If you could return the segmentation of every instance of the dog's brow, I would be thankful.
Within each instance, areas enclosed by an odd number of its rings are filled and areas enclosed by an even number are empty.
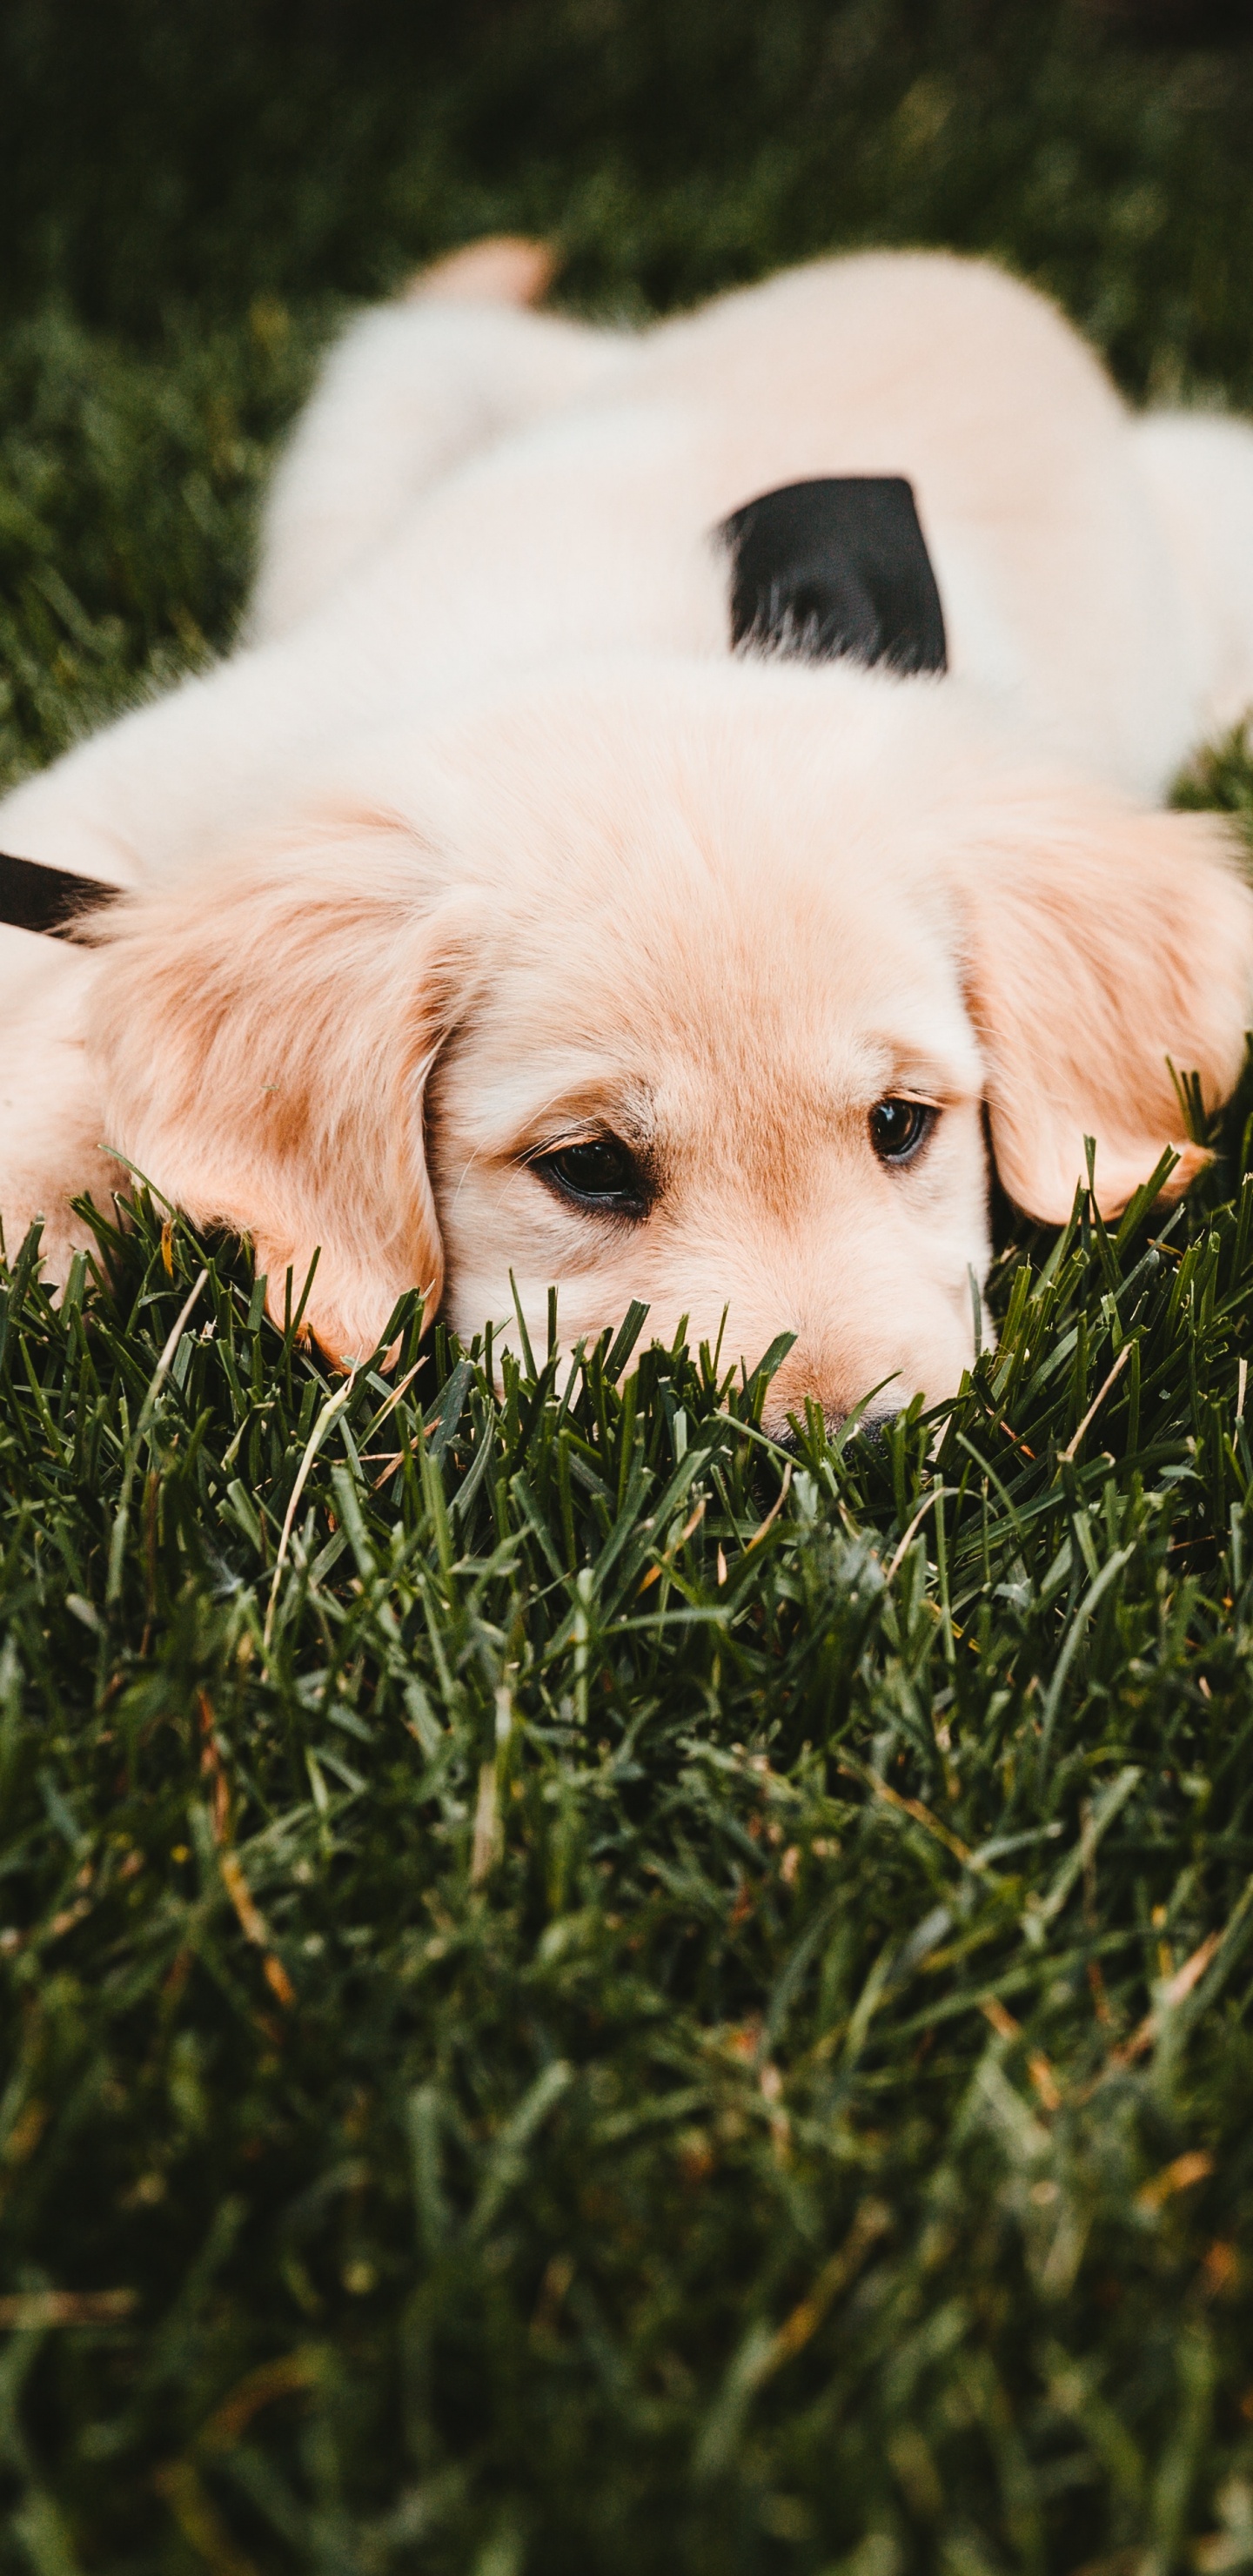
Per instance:
[[[933,1050],[920,1050],[907,1044],[890,1048],[890,1080],[905,1091],[940,1101],[955,1100],[973,1095],[980,1088],[980,1068],[976,1052],[969,1040],[961,1052],[941,1054]]]
[[[522,1112],[511,1104],[506,1122],[502,1115],[499,1133],[477,1149],[484,1154],[526,1155],[545,1150],[575,1130],[608,1126],[621,1133],[629,1143],[641,1145],[649,1141],[652,1122],[645,1107],[647,1092],[637,1075],[624,1073],[616,1079],[601,1072],[582,1084],[566,1076],[539,1100],[528,1103]]]
[[[567,1083],[559,1082],[556,1089],[549,1093],[546,1100],[536,1100],[536,1104],[527,1114],[522,1126],[536,1126],[540,1118],[546,1118],[550,1110],[567,1097]],[[581,1119],[597,1113],[590,1113],[586,1110],[571,1110],[568,1114],[577,1127]]]

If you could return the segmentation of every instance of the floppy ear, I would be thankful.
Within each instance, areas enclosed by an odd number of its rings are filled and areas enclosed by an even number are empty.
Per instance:
[[[1136,811],[1087,791],[1064,799],[1027,793],[1005,803],[965,862],[969,1007],[985,1051],[987,1105],[998,1172],[1011,1199],[1037,1220],[1061,1224],[1071,1213],[1076,1185],[1086,1180],[1085,1136],[1096,1138],[1095,1197],[1104,1216],[1118,1214],[1170,1145],[1181,1155],[1166,1194],[1177,1197],[1209,1157],[1187,1140],[1171,1073],[1199,1073],[1206,1107],[1221,1105],[1239,1079],[1253,987],[1253,896],[1239,874],[1233,837],[1216,816]]]
[[[120,906],[108,922],[89,1041],[102,1074],[107,1135],[144,1176],[197,1223],[221,1223],[252,1237],[273,1315],[282,1319],[288,1268],[299,1298],[316,1248],[320,1253],[305,1319],[324,1351],[344,1364],[375,1346],[399,1293],[417,1285],[433,1312],[442,1286],[442,1253],[423,1151],[423,1092],[433,1056],[460,1008],[471,970],[473,922],[464,896],[429,902],[427,851],[390,816],[334,820],[194,884],[142,894]]]

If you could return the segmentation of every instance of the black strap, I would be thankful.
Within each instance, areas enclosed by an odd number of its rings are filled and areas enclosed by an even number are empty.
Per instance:
[[[56,937],[71,937],[85,915],[115,900],[122,890],[119,886],[0,852],[0,923]]]
[[[771,490],[724,520],[720,529],[732,556],[731,626],[733,647],[756,648],[811,660],[830,660],[846,655],[868,665],[883,664],[901,674],[944,671],[947,660],[943,611],[910,484],[901,476],[824,477]]]

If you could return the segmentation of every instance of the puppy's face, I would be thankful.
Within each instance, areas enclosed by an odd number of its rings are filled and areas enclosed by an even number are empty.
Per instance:
[[[956,1385],[973,1352],[973,1290],[987,1263],[981,1054],[964,1004],[946,909],[919,884],[850,882],[834,834],[829,873],[800,865],[776,816],[724,814],[714,848],[682,824],[602,854],[603,866],[548,864],[543,903],[511,912],[490,932],[480,993],[439,1060],[426,1097],[430,1163],[445,1260],[444,1312],[464,1335],[493,1317],[513,1340],[514,1290],[536,1349],[546,1345],[548,1288],[556,1282],[561,1342],[590,1341],[638,1299],[649,1307],[648,1332],[722,1346],[723,1361],[753,1364],[781,1331],[797,1338],[768,1395],[766,1425],[781,1430],[809,1398],[834,1422],[873,1392],[876,1410]]]
[[[1139,813],[1082,784],[1029,774],[957,686],[828,668],[648,664],[531,684],[398,743],[373,742],[291,831],[188,884],[118,907],[100,971],[92,1041],[110,1141],[197,1220],[223,1220],[251,1235],[280,1313],[289,1266],[298,1289],[319,1253],[306,1315],[323,1348],[343,1362],[374,1347],[402,1290],[419,1285],[462,1334],[511,1325],[515,1290],[535,1348],[545,1346],[551,1285],[566,1347],[616,1325],[633,1299],[649,1306],[649,1332],[707,1342],[751,1366],[780,1332],[796,1338],[770,1389],[767,1422],[778,1431],[811,1400],[833,1421],[870,1396],[876,1410],[952,1393],[973,1353],[974,1295],[987,1261],[984,1118],[1006,1191],[1034,1218],[1064,1220],[1095,1138],[1097,1204],[1114,1214],[1175,1143],[1180,1187],[1204,1157],[1183,1142],[1169,1058],[1218,1102],[1238,1076],[1253,972],[1253,904],[1213,817]]]

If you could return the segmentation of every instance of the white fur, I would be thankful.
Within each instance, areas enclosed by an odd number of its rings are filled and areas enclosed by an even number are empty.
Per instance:
[[[383,807],[428,851],[440,803],[439,858],[420,867],[426,905],[454,885],[506,895],[518,943],[552,869],[539,852],[586,827],[595,856],[561,894],[589,919],[617,868],[627,909],[665,915],[664,883],[682,872],[653,799],[646,852],[615,849],[613,821],[656,774],[686,799],[696,792],[670,739],[683,709],[693,742],[746,746],[740,811],[786,808],[816,919],[864,898],[822,800],[851,795],[847,727],[910,785],[925,818],[938,796],[952,841],[933,848],[932,944],[950,999],[918,1006],[943,1020],[962,989],[980,1069],[956,1085],[972,1103],[995,1077],[969,980],[971,928],[962,839],[983,836],[1013,878],[1012,811],[1068,798],[1064,860],[1054,830],[1039,900],[1054,934],[1061,900],[1082,912],[1084,868],[1135,912],[1137,842],[1123,799],[1155,800],[1199,735],[1253,699],[1253,431],[1218,419],[1130,417],[1090,353],[1049,304],[993,269],[938,254],[879,255],[819,263],[632,338],[469,299],[485,287],[455,282],[358,321],[333,355],[274,480],[246,644],[220,667],[101,733],[0,804],[0,847],[146,889],[134,933],[157,987],[156,921],[171,950],[278,833],[297,877],[335,799]],[[38,1208],[58,1258],[75,1235],[68,1195],[117,1176],[83,1145],[91,1126],[177,1196],[249,1226],[246,1143],[216,1183],[197,1144],[185,1188],[122,925],[103,958],[58,958],[16,932],[0,940],[0,1101],[8,1100],[0,1192],[7,1233]],[[767,672],[728,659],[726,562],[711,533],[728,513],[763,490],[816,474],[907,473],[944,599],[951,677],[933,683],[829,669]],[[1194,874],[1174,912],[1153,842],[1148,917],[1176,978],[1149,1033],[1201,1064],[1216,1096],[1235,1075],[1253,945],[1247,908],[1207,825],[1161,824]],[[1055,1135],[1019,1153],[1040,1212],[1056,1213],[1082,1170],[1082,1121],[1118,1084],[1112,1065],[1055,1079]],[[920,900],[906,817],[891,794],[858,845],[879,900]],[[943,1295],[951,1312],[987,1259],[974,1129],[950,1201],[964,1209]],[[1175,1132],[1158,1080],[1131,1064],[1118,1187]],[[454,1318],[466,1327],[502,1304],[490,1209],[455,1260]],[[845,1331],[838,1368],[815,1360],[811,1391],[835,1407],[890,1350]],[[970,1345],[965,1320],[943,1359],[929,1326],[895,1359],[899,1374],[938,1392]],[[737,1287],[693,1216],[684,1255],[711,1316]],[[380,1295],[331,1298],[325,1334],[368,1331]],[[732,883],[753,859],[728,808],[711,863]],[[816,1043],[844,988],[819,975],[800,1014]],[[790,1320],[777,1285],[742,1298],[746,1329]],[[434,1091],[472,1128],[457,1046]],[[1218,937],[1227,948],[1211,1030],[1198,997]],[[1046,1017],[1067,999],[1019,962],[1011,972]],[[598,1266],[565,1236],[532,1247],[567,1272]],[[513,872],[475,858],[488,810]],[[1003,1101],[1004,1150],[1032,1124],[1029,1103]],[[583,1320],[608,1320],[632,1269],[614,1259],[614,1285]],[[598,777],[583,776],[574,708],[601,751]],[[467,1199],[436,1136],[436,1191]],[[277,1229],[294,1256],[328,1210]],[[1092,1044],[1133,1045],[1115,1008]],[[559,1005],[563,942],[553,928],[547,984]],[[785,761],[798,761],[816,802],[799,806]],[[283,955],[252,961],[281,996]],[[408,1257],[394,1246],[380,1266],[394,1285]],[[1101,991],[1111,979],[1080,923]]]

